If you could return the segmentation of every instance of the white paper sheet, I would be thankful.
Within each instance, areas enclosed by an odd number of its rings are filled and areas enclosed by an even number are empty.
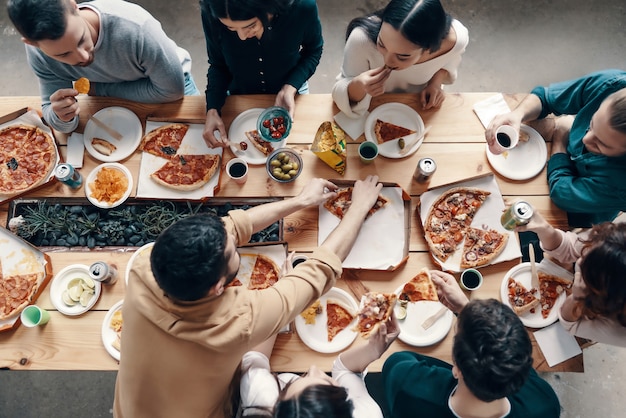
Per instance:
[[[497,115],[510,112],[510,109],[502,94],[499,93],[482,101],[475,103],[473,107],[474,111],[486,129],[493,118]]]
[[[562,326],[559,321],[534,333],[535,338],[549,366],[551,367],[577,355],[583,353],[574,336],[568,333]]]
[[[352,118],[348,117],[345,113],[341,112],[337,113],[334,117],[335,122],[345,131],[348,136],[354,140],[358,138],[364,133],[365,125],[366,120],[369,115],[368,110],[361,117],[357,118]]]

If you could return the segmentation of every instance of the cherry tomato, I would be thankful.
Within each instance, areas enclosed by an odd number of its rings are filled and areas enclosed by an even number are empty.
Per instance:
[[[240,142],[240,147],[242,151],[248,150],[247,149],[248,145],[245,141],[241,141],[243,142]]]
[[[284,125],[282,124],[280,125],[278,125],[277,130],[282,135],[284,135],[286,131],[286,129]]]
[[[269,119],[267,119],[262,122],[263,127],[268,128],[271,126],[271,120]]]
[[[271,137],[275,139],[281,138],[282,134],[281,133],[277,131],[273,131],[272,133],[271,131]]]

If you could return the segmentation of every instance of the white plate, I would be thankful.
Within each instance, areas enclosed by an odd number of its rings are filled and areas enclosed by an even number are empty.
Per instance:
[[[333,287],[325,294],[320,297],[321,304],[324,309],[322,313],[316,317],[316,324],[305,324],[304,318],[299,314],[295,319],[295,324],[297,332],[301,340],[310,348],[315,351],[322,353],[334,353],[342,350],[352,344],[358,335],[352,328],[357,318],[346,328],[336,335],[332,341],[328,343],[328,336],[326,323],[327,319],[326,307],[326,303],[328,299],[339,301],[352,310],[352,314],[356,314],[358,307],[356,300],[345,291],[339,288]]]
[[[151,242],[144,245],[138,249],[132,255],[127,264],[125,272],[125,281],[128,286],[130,272],[132,267],[133,262],[137,259],[140,255],[145,254],[145,250],[152,247],[154,244],[154,242]]]
[[[416,133],[404,137],[405,141],[412,141],[415,136],[421,134],[425,129],[423,121],[418,113],[410,107],[401,103],[387,103],[379,106],[370,113],[365,122],[365,128],[364,132],[366,140],[378,144],[379,154],[388,158],[404,158],[411,155],[417,151],[423,142],[423,138],[411,147],[411,149],[404,154],[400,154],[400,149],[397,140],[388,141],[379,145],[374,133],[374,126],[377,119],[410,129],[416,131]]]
[[[236,156],[243,159],[250,164],[266,164],[267,156],[262,153],[252,145],[246,137],[245,132],[257,129],[257,122],[259,115],[266,109],[258,108],[253,108],[245,111],[238,115],[231,123],[228,133],[228,138],[231,142],[230,149]],[[271,142],[273,149],[284,148],[288,140],[285,138],[278,142]],[[245,151],[240,150],[237,146],[240,142],[244,142],[248,145]]]
[[[80,315],[86,312],[93,307],[99,298],[101,293],[101,282],[95,281],[94,293],[87,306],[83,306],[79,303],[73,306],[69,306],[64,303],[62,299],[62,294],[67,288],[69,282],[75,278],[89,279],[89,266],[80,264],[74,264],[65,267],[55,275],[50,286],[50,299],[52,303],[58,311],[66,315],[73,316]]]
[[[524,180],[532,178],[541,172],[546,164],[547,154],[547,148],[544,140],[538,132],[532,128],[526,125],[521,125],[521,130],[525,132],[529,135],[529,141],[525,142],[519,142],[516,147],[502,154],[497,155],[492,153],[487,146],[486,151],[487,157],[490,164],[494,170],[503,176],[513,180]]]
[[[112,342],[117,338],[117,334],[110,326],[110,322],[114,313],[117,311],[122,309],[123,299],[112,306],[106,314],[102,324],[101,331],[102,341],[105,348],[108,353],[115,359],[119,361],[120,359],[120,351],[119,351],[113,347]]]
[[[95,206],[106,209],[117,207],[127,200],[131,193],[133,186],[133,178],[131,173],[124,165],[117,163],[103,163],[92,170],[87,177],[84,188],[87,199]],[[121,198],[112,203],[100,201],[91,196],[92,191],[91,190],[90,184],[94,182],[98,173],[103,168],[112,168],[122,172],[126,177],[128,181],[128,185],[127,189]]]
[[[564,291],[557,299],[548,317],[544,319],[541,313],[541,307],[537,306],[534,313],[528,312],[519,316],[523,324],[528,327],[535,328],[543,328],[557,321],[558,317],[558,311],[561,307],[567,297]],[[508,298],[508,280],[510,276],[529,290],[531,286],[530,262],[524,262],[510,269],[505,275],[501,284],[500,294],[502,302],[511,308]],[[538,263],[537,266],[538,271],[542,271],[549,274],[555,274],[566,279],[572,279],[571,273],[565,274],[547,270],[544,268],[543,263]]]
[[[425,319],[434,314],[443,306],[440,302],[430,301],[421,301],[417,302],[408,302],[406,309],[407,313],[405,319],[398,320],[400,327],[400,333],[398,337],[400,340],[410,345],[420,347],[432,345],[442,340],[447,335],[451,328],[453,317],[453,313],[449,310],[432,325],[428,330],[424,330],[421,325]],[[403,289],[404,284],[394,291],[399,296]],[[397,310],[401,306],[398,301],[394,309],[397,317]]]
[[[84,141],[85,147],[89,154],[96,159],[105,162],[116,162],[126,158],[132,154],[137,148],[140,143],[142,136],[142,126],[140,121],[136,114],[128,109],[123,107],[114,106],[102,109],[94,114],[100,121],[114,129],[124,136],[120,141],[113,138],[105,131],[99,127],[93,122],[88,119],[84,132]],[[104,155],[95,150],[91,143],[94,137],[102,138],[114,144],[118,148],[110,155]]]

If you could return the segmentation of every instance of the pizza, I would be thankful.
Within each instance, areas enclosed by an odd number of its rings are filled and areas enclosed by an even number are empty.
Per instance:
[[[184,137],[190,127],[187,124],[173,123],[158,127],[148,133],[143,137],[138,149],[159,157],[168,158],[176,154],[177,154]]]
[[[401,301],[415,302],[422,301],[439,301],[439,300],[436,288],[431,278],[430,272],[428,268],[424,267],[419,271],[417,275],[404,285],[399,297]]]
[[[57,161],[57,150],[52,136],[35,126],[19,124],[10,126],[0,130],[0,194],[12,195],[26,191],[44,182],[53,170]]]
[[[252,130],[254,131],[249,131],[245,132],[245,134],[250,143],[258,150],[266,156],[267,156],[274,151],[274,149],[270,142],[266,141],[262,138],[257,130]]]
[[[462,187],[455,187],[444,192],[433,204],[428,212],[424,226],[426,240],[433,255],[443,261],[447,260],[457,249],[463,241],[476,213],[490,194],[490,192],[476,188]]]
[[[163,186],[177,190],[188,191],[196,190],[208,183],[220,166],[220,156],[215,154],[205,154],[201,155],[176,155],[169,157],[169,160],[160,168],[149,176],[157,183]]]
[[[94,137],[91,142],[92,147],[99,153],[104,155],[109,156],[116,151],[117,147],[110,142],[102,138]]]
[[[481,229],[469,227],[466,233],[460,267],[463,269],[486,265],[496,258],[504,249],[508,241],[508,235],[492,229]]]
[[[379,144],[392,140],[407,136],[408,135],[416,133],[416,131],[410,129],[377,119],[374,126],[374,133]]]
[[[353,313],[339,302],[329,299],[326,304],[327,320],[327,330],[328,342],[330,342],[334,339],[336,335],[345,329],[351,324],[355,317]]]
[[[539,283],[539,289],[541,312],[542,316],[544,319],[548,317],[558,298],[565,290],[570,288],[573,282],[565,279],[539,271],[538,273]]]
[[[519,315],[529,312],[534,312],[534,308],[540,304],[540,300],[535,295],[537,289],[533,288],[527,289],[520,283],[511,277],[509,277],[507,285],[507,291],[509,303],[512,309]]]
[[[397,295],[393,293],[368,292],[362,296],[360,308],[357,314],[358,319],[354,331],[358,332],[363,338],[367,338],[378,328],[380,324],[387,320],[391,316],[395,303],[397,299]]]
[[[259,290],[268,288],[275,284],[279,279],[279,269],[271,258],[258,253],[255,263],[253,267],[248,286],[249,289],[255,290]]]
[[[335,196],[327,200],[323,205],[329,212],[341,219],[344,217],[352,202],[352,194],[353,188],[349,187],[338,190]],[[375,203],[368,212],[366,219],[385,206],[390,201],[382,195],[379,195]]]
[[[0,320],[8,319],[20,313],[31,301],[39,286],[39,282],[43,277],[43,273],[30,273],[3,277],[0,273]]]

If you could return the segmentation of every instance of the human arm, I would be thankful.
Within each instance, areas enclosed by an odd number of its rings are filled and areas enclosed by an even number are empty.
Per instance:
[[[295,96],[297,92],[296,88],[289,84],[285,84],[281,89],[276,96],[274,105],[285,108],[289,113],[289,114],[293,121],[295,111]]]
[[[224,147],[228,147],[230,143],[227,134],[225,125],[217,109],[209,109],[207,112],[202,135],[205,142],[209,148]]]
[[[420,103],[423,109],[440,108],[445,98],[445,94],[442,88],[444,81],[449,78],[449,74],[447,70],[441,69],[436,72],[423,90],[418,94]]]
[[[559,247],[563,241],[563,236],[561,232],[553,227],[538,211],[534,211],[532,216],[528,224],[516,227],[516,231],[520,232],[525,231],[531,231],[536,233],[541,243],[542,249],[546,251],[552,251]]]
[[[520,130],[522,122],[534,120],[538,118],[542,110],[542,103],[538,96],[529,93],[514,110],[508,113],[497,115],[490,122],[485,132],[485,137],[490,149],[492,153],[501,153],[494,146],[496,142],[495,133],[498,127],[505,125],[511,125],[518,131]]]
[[[574,281],[572,285],[572,292],[566,298],[560,310],[560,318],[566,321],[571,322],[579,320],[582,316],[583,305],[587,292],[586,286],[582,278],[579,265],[580,258],[575,265]]]
[[[232,80],[232,74],[227,64],[220,45],[220,39],[221,23],[217,20],[212,19],[209,12],[203,6],[201,9],[201,17],[207,52],[209,67],[207,73],[207,85],[205,93],[207,111],[213,109],[219,114],[226,100],[228,87]]]
[[[435,284],[440,302],[454,313],[458,314],[470,300],[467,297],[461,289],[455,278],[450,274],[436,270],[431,270],[430,272],[433,283]]]
[[[350,348],[339,355],[341,361],[348,370],[357,373],[362,373],[370,363],[378,359],[398,337],[400,330],[398,322],[393,313],[389,319],[378,327],[365,344]]]

